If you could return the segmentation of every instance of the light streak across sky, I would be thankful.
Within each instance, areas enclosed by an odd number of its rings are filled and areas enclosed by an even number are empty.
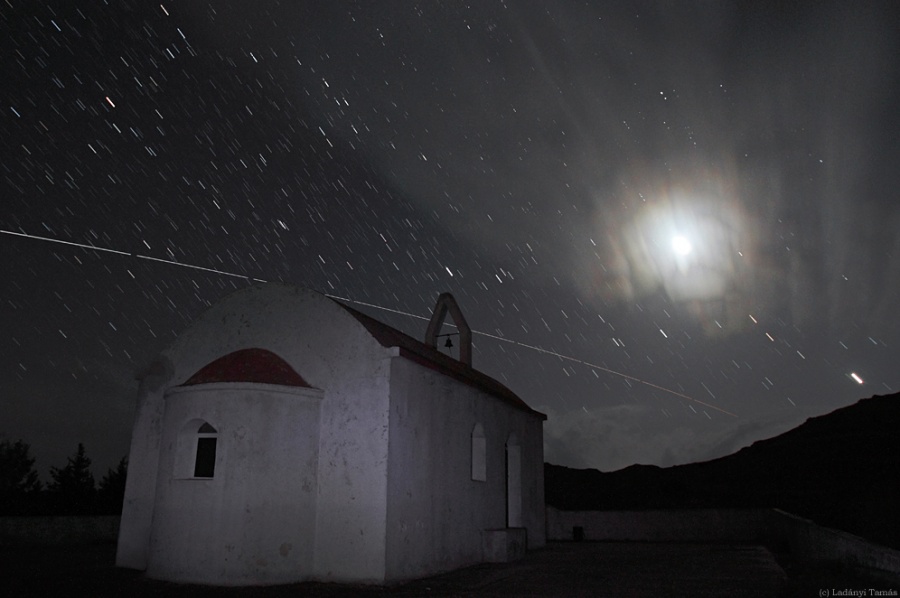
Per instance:
[[[639,383],[733,417],[738,417],[736,414],[711,404],[634,376],[557,352],[489,333],[473,330],[474,334],[515,345],[541,353],[552,356]],[[92,245],[7,230],[0,228],[0,233],[22,238],[64,245],[151,261],[257,282],[266,283],[267,280],[187,263]],[[331,298],[397,314],[424,320],[428,318],[400,310],[325,293],[325,295]]]
[[[0,229],[0,233],[24,238],[72,246],[92,250],[137,258],[202,271],[259,282],[267,282],[266,280],[215,269],[200,266],[136,253],[131,253],[104,247],[100,247],[95,245],[79,243],[24,233]]]

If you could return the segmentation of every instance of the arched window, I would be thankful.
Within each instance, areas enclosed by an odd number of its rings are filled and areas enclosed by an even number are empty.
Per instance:
[[[218,446],[218,430],[204,419],[194,418],[184,423],[179,430],[175,446],[175,454],[173,476],[177,479],[209,479],[215,476],[217,460],[221,460],[222,447]]]
[[[478,423],[474,427],[471,436],[471,479],[477,481],[486,481],[486,441],[482,424]]]
[[[204,421],[197,431],[197,438],[196,451],[193,476],[196,478],[210,478],[214,477],[215,470],[217,441],[218,434],[216,429],[208,423]]]

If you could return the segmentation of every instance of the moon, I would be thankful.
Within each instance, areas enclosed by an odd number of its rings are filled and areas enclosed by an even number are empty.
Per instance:
[[[676,254],[683,256],[688,255],[692,250],[692,244],[685,236],[681,235],[675,235],[672,240],[672,247]]]

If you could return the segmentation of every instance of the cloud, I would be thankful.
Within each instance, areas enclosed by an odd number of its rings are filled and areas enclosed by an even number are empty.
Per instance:
[[[545,461],[577,468],[592,468],[604,471],[613,471],[635,464],[657,465],[663,467],[713,459],[730,454],[758,440],[776,436],[802,423],[810,414],[800,410],[789,413],[774,411],[758,416],[734,421],[721,419],[686,419],[676,414],[667,417],[657,409],[637,404],[628,404],[602,408],[559,412],[545,407],[549,417],[544,427]]]
[[[664,454],[684,444],[690,434],[685,428],[674,428],[649,434],[646,424],[651,408],[636,404],[626,404],[612,407],[564,412],[546,408],[548,419],[544,427],[544,433],[546,449],[545,460],[552,463],[563,463],[571,467],[596,468],[605,471],[615,470],[636,463],[659,464]]]

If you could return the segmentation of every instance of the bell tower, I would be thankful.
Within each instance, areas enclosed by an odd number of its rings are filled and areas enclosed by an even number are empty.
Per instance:
[[[438,299],[426,332],[425,343],[436,349],[438,336],[448,312],[459,332],[460,345],[459,352],[459,361],[469,367],[472,367],[472,337],[471,330],[464,317],[455,299],[451,293],[442,293]]]

